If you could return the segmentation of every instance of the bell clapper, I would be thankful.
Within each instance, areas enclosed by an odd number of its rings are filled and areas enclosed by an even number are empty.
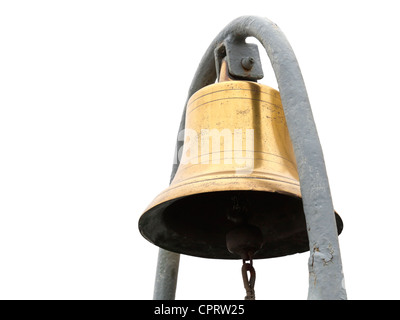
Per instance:
[[[263,236],[261,230],[257,227],[248,223],[248,214],[245,200],[238,197],[234,196],[232,198],[232,210],[228,213],[227,218],[236,224],[236,226],[226,234],[226,244],[228,251],[241,257],[243,262],[242,269],[241,268],[243,281],[246,292],[245,300],[255,300],[255,293],[254,289],[256,272],[253,266],[253,258],[255,254],[263,246]],[[248,277],[248,271],[250,274]]]
[[[256,272],[253,266],[253,256],[262,246],[263,238],[260,229],[251,225],[245,224],[236,227],[226,235],[226,242],[228,250],[232,253],[239,255],[242,259],[243,263],[241,271],[244,285],[246,292],[245,300],[255,300],[255,293],[254,289]],[[247,272],[250,272],[250,277],[248,277]]]

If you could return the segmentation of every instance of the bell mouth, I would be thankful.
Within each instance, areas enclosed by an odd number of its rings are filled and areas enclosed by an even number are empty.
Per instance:
[[[223,191],[202,193],[189,195],[169,200],[150,208],[139,220],[139,230],[144,237],[154,244],[166,250],[188,255],[207,258],[226,259],[240,259],[240,257],[228,251],[226,244],[226,235],[237,226],[237,221],[233,218],[238,202],[243,209],[241,215],[244,216],[247,224],[255,226],[261,230],[263,237],[263,246],[254,254],[254,259],[271,258],[309,251],[308,235],[301,198],[286,193],[243,190],[236,191]],[[343,223],[339,215],[335,213],[338,235],[343,230]]]

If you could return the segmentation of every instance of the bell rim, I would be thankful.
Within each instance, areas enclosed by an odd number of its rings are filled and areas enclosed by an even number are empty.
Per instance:
[[[214,253],[210,250],[188,249],[180,249],[167,245],[165,241],[155,239],[155,236],[150,236],[145,225],[149,223],[148,220],[149,218],[153,219],[157,218],[162,220],[163,209],[182,199],[197,195],[195,194],[191,194],[179,198],[171,199],[156,205],[145,211],[140,218],[138,223],[139,231],[144,238],[153,244],[165,250],[196,257],[227,260],[237,260],[242,258],[229,252],[226,247],[222,255],[220,250]],[[268,252],[268,248],[260,253],[260,252],[254,256],[254,259],[262,259],[280,257],[309,251],[308,234],[307,235],[307,244],[304,243],[304,233],[302,236],[303,240],[303,244],[290,248],[276,250],[273,252]],[[334,210],[334,214],[336,222],[338,235],[340,235],[343,229],[343,222],[338,213]],[[278,194],[284,196],[288,196],[301,201],[301,197],[289,193],[274,191],[275,192],[267,191],[254,191],[261,193]],[[213,192],[204,192],[198,194],[219,193],[234,191],[242,192],[251,192],[251,190],[244,190],[228,190]],[[154,225],[150,229],[154,230]]]
[[[178,183],[172,182],[170,186],[157,195],[155,199],[150,203],[143,213],[144,214],[152,208],[166,201],[187,196],[209,192],[232,191],[254,191],[275,192],[301,198],[300,187],[298,180],[289,180],[291,179],[281,180],[286,177],[271,174],[260,176],[247,176],[229,175],[223,176],[219,175],[211,175],[206,179],[190,179],[182,181]]]

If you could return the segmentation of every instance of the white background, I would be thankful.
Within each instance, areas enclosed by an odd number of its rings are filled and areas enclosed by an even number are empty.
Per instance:
[[[266,17],[278,24],[290,42],[298,59],[308,91],[325,158],[335,208],[344,220],[344,230],[339,238],[348,299],[400,299],[399,244],[400,224],[399,199],[399,131],[400,20],[397,1],[373,1],[175,1],[5,1],[0,4],[0,299],[152,299],[158,249],[140,236],[137,225],[141,213],[158,193],[168,186],[176,136],[188,89],[203,53],[219,31],[240,15],[256,15]],[[240,261],[213,260],[182,256],[176,299],[243,299],[245,294],[240,273]],[[308,252],[287,257],[256,261],[257,278],[256,291],[257,299],[306,299],[308,287]],[[260,47],[265,78],[260,82],[277,88],[273,72],[264,50]]]

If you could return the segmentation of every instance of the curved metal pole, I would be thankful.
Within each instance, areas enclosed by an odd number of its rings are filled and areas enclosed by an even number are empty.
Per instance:
[[[303,78],[297,60],[289,43],[284,35],[276,24],[267,19],[253,16],[243,16],[234,20],[221,31],[208,48],[199,65],[189,90],[188,98],[199,89],[215,82],[216,76],[214,57],[214,49],[228,37],[244,38],[252,36],[259,40],[265,48],[270,60],[277,80],[285,115],[296,158],[300,182],[304,210],[307,226],[310,250],[309,267],[309,286],[308,299],[347,299],[345,287],[335,218],[328,180],[322,151]],[[183,114],[179,130],[185,129],[186,107]],[[174,164],[171,176],[171,182],[179,165],[179,161]],[[182,141],[177,140],[176,150],[180,150],[183,145]]]

